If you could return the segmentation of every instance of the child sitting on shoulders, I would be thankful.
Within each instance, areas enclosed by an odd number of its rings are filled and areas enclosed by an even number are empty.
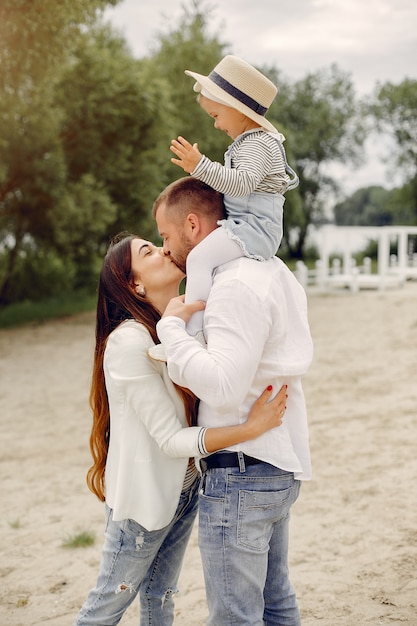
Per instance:
[[[187,261],[187,280],[185,301],[206,300],[211,286],[213,269],[243,255],[261,261],[274,256],[282,240],[284,193],[298,185],[298,177],[288,164],[283,146],[284,136],[264,117],[278,92],[276,86],[260,72],[243,60],[227,54],[207,77],[186,69],[185,73],[197,81],[194,86],[200,106],[214,119],[214,126],[227,134],[233,141],[226,152],[224,165],[212,161],[200,152],[197,144],[191,144],[181,136],[171,142],[171,151],[177,156],[170,160],[188,173],[224,194],[224,200],[227,218],[218,222],[220,227],[210,234],[189,253]],[[187,327],[188,333],[196,336],[203,328],[203,311],[193,315]]]

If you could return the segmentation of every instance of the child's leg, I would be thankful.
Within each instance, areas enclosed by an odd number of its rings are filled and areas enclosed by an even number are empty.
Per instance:
[[[187,303],[199,300],[207,301],[212,282],[212,274],[214,269],[218,266],[240,257],[244,255],[238,243],[230,238],[223,227],[219,227],[211,233],[190,252],[187,259],[186,271],[187,279],[185,297],[185,302]],[[192,316],[187,326],[187,330],[190,335],[196,335],[203,327],[203,319],[204,311],[199,311]]]

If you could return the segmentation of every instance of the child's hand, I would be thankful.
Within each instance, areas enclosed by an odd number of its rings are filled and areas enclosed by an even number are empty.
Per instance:
[[[192,173],[198,164],[202,156],[198,149],[198,144],[196,143],[192,145],[185,139],[183,137],[179,136],[177,140],[172,140],[170,150],[179,158],[171,158],[172,163],[179,166],[186,172],[190,174]]]

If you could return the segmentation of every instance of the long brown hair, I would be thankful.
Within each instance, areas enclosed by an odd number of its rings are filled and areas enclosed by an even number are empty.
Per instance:
[[[110,421],[109,404],[106,390],[103,363],[105,349],[108,336],[125,319],[135,319],[146,327],[155,343],[159,343],[156,331],[156,325],[160,318],[160,313],[145,297],[136,295],[131,269],[131,242],[139,236],[132,234],[119,234],[112,240],[105,257],[99,278],[96,320],[96,339],[90,395],[90,403],[93,413],[93,423],[90,438],[90,449],[93,459],[93,464],[87,472],[87,483],[90,490],[101,500],[105,500],[105,470],[110,438]],[[190,426],[196,423],[198,400],[189,390],[176,386],[183,401],[188,422]]]

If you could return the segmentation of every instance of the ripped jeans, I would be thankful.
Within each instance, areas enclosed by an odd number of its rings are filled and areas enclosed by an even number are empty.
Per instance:
[[[119,623],[125,612],[138,594],[140,602],[140,626],[172,626],[174,619],[174,596],[177,592],[177,584],[185,552],[196,515],[198,503],[197,495],[199,483],[198,478],[189,489],[182,493],[175,516],[169,525],[158,531],[148,531],[134,521],[129,519],[116,522],[112,521],[112,511],[106,504],[106,518],[105,539],[96,587],[91,590],[75,621],[73,626],[112,626]]]

